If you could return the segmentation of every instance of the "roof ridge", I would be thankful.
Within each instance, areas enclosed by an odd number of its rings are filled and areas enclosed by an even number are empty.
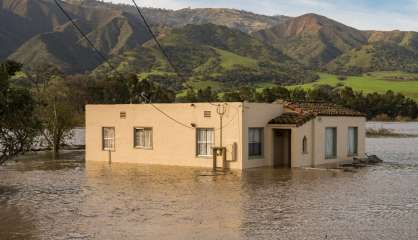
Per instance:
[[[287,101],[284,103],[284,107],[297,112],[302,113],[306,112],[324,116],[366,116],[366,115],[358,111],[344,106],[339,104],[327,102],[291,102]]]

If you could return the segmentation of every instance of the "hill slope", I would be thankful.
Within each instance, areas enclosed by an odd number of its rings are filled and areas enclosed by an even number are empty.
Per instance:
[[[210,23],[236,29],[248,33],[272,27],[291,18],[289,17],[280,15],[272,16],[267,16],[241,10],[222,8],[198,8],[194,9],[188,8],[177,10],[160,9],[150,8],[143,8],[142,10],[144,15],[151,24],[170,27],[181,27],[192,24],[205,24]],[[100,8],[120,10],[137,15],[137,10],[132,5],[114,4],[99,2],[92,0],[65,0],[70,3],[90,8]]]
[[[173,29],[159,39],[166,50],[171,61],[181,73],[180,78],[176,77],[179,82],[190,81],[209,81],[220,82],[228,86],[236,84],[253,84],[261,82],[291,83],[300,82],[309,82],[315,80],[316,75],[311,72],[278,50],[261,42],[257,39],[240,31],[221,26],[210,24],[202,25],[188,25],[182,28]],[[113,57],[111,61],[122,71],[138,72],[143,77],[162,82],[171,79],[176,79],[174,71],[168,65],[166,60],[152,41],[143,46],[131,51],[126,52],[120,56]],[[100,66],[95,72],[106,72],[105,66]]]
[[[9,10],[4,12],[8,12],[25,23],[30,23],[26,28],[32,28],[32,31],[28,31],[25,36],[21,36],[22,44],[11,53],[8,58],[21,62],[26,66],[33,66],[38,63],[49,62],[58,66],[62,71],[70,73],[90,70],[102,62],[102,60],[97,61],[97,56],[92,51],[87,43],[68,21],[52,2],[46,1],[18,0],[14,4],[10,4],[15,0],[3,0],[3,8]],[[63,7],[71,14],[73,18],[88,37],[104,55],[118,54],[128,49],[134,48],[150,39],[150,36],[135,17],[121,11],[101,9],[97,8],[91,9],[86,9],[79,6],[62,3]],[[15,35],[19,29],[11,29],[4,35]],[[38,13],[35,9],[41,9],[44,15]]]
[[[58,66],[63,71],[69,73],[75,73],[91,70],[103,61],[97,61],[97,56],[91,53],[86,41],[82,39],[79,33],[74,31],[62,30],[73,27],[68,25],[68,21],[51,0],[0,0],[0,22],[11,22],[0,29],[0,39],[3,45],[0,51],[0,59],[8,58],[21,62],[28,67],[47,61]],[[64,8],[81,27],[99,50],[106,56],[117,55],[140,46],[151,38],[139,19],[135,7],[128,5],[118,5],[90,0],[81,1],[77,0],[69,0],[60,3]],[[176,11],[157,9],[144,9],[144,13],[157,32],[164,31],[168,28],[184,26],[189,23],[201,24],[208,23],[215,23],[248,32],[273,26],[281,21],[286,17],[271,17],[230,9],[184,9]],[[69,34],[77,36],[76,40],[73,36]]]
[[[340,56],[327,65],[326,68],[330,71],[340,73],[356,74],[371,71],[389,71],[398,70],[412,72],[418,72],[418,33],[414,32],[388,31],[390,32],[376,31],[366,32],[364,33],[368,35],[368,43],[358,48],[353,49]]]
[[[328,63],[343,53],[367,43],[367,38],[365,34],[360,31],[319,15],[313,14],[307,14],[302,16],[291,19],[270,29],[260,31],[254,34],[264,41],[280,49],[285,53],[294,58],[310,66],[318,67]]]
[[[246,68],[244,72],[252,68],[263,66],[264,76],[281,74],[275,78],[292,81],[297,77],[301,82],[311,78],[310,73],[306,78],[295,70],[300,70],[300,66],[296,61],[310,68],[333,72],[354,73],[379,70],[417,71],[418,33],[414,32],[388,31],[360,31],[320,15],[308,14],[293,18],[282,16],[266,16],[238,10],[217,8],[169,10],[146,8],[142,10],[156,33],[171,49],[172,58],[187,57],[190,63],[186,63],[186,59],[179,59],[178,63],[189,76],[216,67],[211,75],[216,75],[220,67],[235,71],[234,64]],[[38,64],[48,62],[56,65],[65,73],[80,73],[92,70],[103,63],[74,29],[52,0],[0,0],[0,22],[8,22],[0,27],[0,40],[3,44],[0,50],[0,61],[9,58],[22,62],[27,68]],[[77,22],[99,50],[107,57],[118,59],[130,54],[138,59],[143,56],[132,53],[144,48],[152,49],[147,42],[151,39],[133,6],[107,3],[93,0],[65,0],[60,3]],[[152,55],[164,66],[163,59],[152,51]],[[209,27],[208,31],[192,25]],[[247,79],[253,79],[253,75],[249,76],[239,76]],[[130,66],[131,70],[142,67]],[[218,28],[211,24],[223,26]],[[136,59],[140,62],[148,60]],[[289,80],[290,75],[296,76]],[[233,76],[239,77],[235,72]]]
[[[41,33],[53,31],[54,28],[65,23],[65,19],[50,2],[46,1],[20,0],[0,0],[0,22],[3,23],[0,29],[0,39],[3,45],[0,50],[0,59],[3,59],[15,51],[20,46],[31,38]]]

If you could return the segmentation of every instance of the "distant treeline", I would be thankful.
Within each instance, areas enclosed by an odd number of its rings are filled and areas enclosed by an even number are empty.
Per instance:
[[[376,93],[364,93],[345,86],[318,85],[311,89],[307,90],[300,88],[287,88],[280,86],[272,87],[257,91],[256,87],[249,85],[244,85],[231,90],[225,89],[221,91],[215,91],[209,87],[204,89],[193,89],[180,81],[172,85],[146,79],[140,79],[137,74],[116,74],[64,75],[52,66],[44,65],[33,69],[23,77],[15,79],[12,84],[22,86],[32,91],[53,84],[59,86],[61,91],[65,91],[66,101],[71,102],[75,114],[79,114],[81,119],[84,114],[84,108],[86,104],[113,104],[153,102],[157,103],[180,102],[213,102],[217,101],[234,102],[238,101],[261,102],[273,102],[279,99],[292,101],[327,102],[336,103],[356,110],[365,113],[368,119],[387,120],[416,120],[418,115],[418,107],[415,101],[399,93],[388,91],[384,94]],[[182,90],[183,94],[177,94]],[[183,85],[182,89],[177,86]]]
[[[349,87],[322,85],[317,85],[313,89],[305,90],[299,87],[290,89],[280,86],[270,88],[266,88],[261,91],[256,91],[255,87],[242,87],[237,90],[229,91],[219,94],[215,93],[209,88],[195,92],[189,89],[184,97],[178,98],[177,101],[192,102],[222,101],[231,102],[238,101],[261,102],[273,102],[279,99],[291,101],[318,102],[326,102],[335,103],[365,113],[368,119],[383,120],[381,121],[392,120],[413,120],[417,119],[418,113],[418,105],[414,100],[406,97],[402,94],[391,91],[390,90],[383,94],[376,93],[371,93],[365,94],[360,91],[355,91]]]

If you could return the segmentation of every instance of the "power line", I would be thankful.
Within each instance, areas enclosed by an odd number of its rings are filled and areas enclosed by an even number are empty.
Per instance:
[[[83,37],[87,41],[90,46],[103,61],[107,63],[112,70],[118,74],[121,78],[126,80],[125,78],[110,62],[94,45],[93,43],[76,23],[63,7],[59,4],[58,0],[53,0],[57,6],[66,17]],[[136,0],[132,0],[137,9],[137,10],[144,22],[146,27],[163,54],[166,58],[169,64],[179,77],[183,77],[180,73],[172,63],[166,52],[159,42],[146,20],[135,1]],[[148,99],[146,99],[152,107],[165,116],[171,120],[182,126],[190,129],[194,129],[193,127],[183,123],[177,120],[173,117],[163,111],[156,106]],[[212,105],[219,106],[211,103]]]
[[[173,63],[167,53],[165,49],[163,48],[158,39],[152,30],[149,24],[135,0],[131,0],[135,7],[140,17],[143,21],[148,31],[151,35],[154,41],[166,59],[171,68],[173,69],[177,76],[179,76],[182,80],[186,81],[184,82],[186,86],[187,87],[193,89],[193,87],[188,84],[186,80],[187,80],[185,76],[181,73]],[[222,104],[215,104],[209,101],[208,103],[214,106],[218,107]]]
[[[151,28],[148,22],[145,17],[142,13],[140,9],[135,0],[131,0],[135,7],[140,17],[143,21],[148,32],[149,32],[157,46],[160,50],[166,59],[168,63],[170,66],[179,77],[185,79],[183,76],[183,75],[172,62],[166,51],[162,46],[154,33]]]
[[[195,129],[194,127],[190,126],[187,125],[179,121],[167,114],[152,103],[149,103],[152,107],[164,115],[168,118],[180,125],[190,129]]]
[[[72,24],[76,29],[88,43],[90,46],[103,61],[107,63],[112,70],[118,74],[121,78],[125,79],[123,76],[110,62],[94,45],[92,42],[82,30],[76,23],[63,7],[59,4],[58,0],[54,0],[54,1],[57,6],[66,17]]]
[[[116,72],[121,78],[126,80],[122,74],[118,71],[103,54],[96,48],[92,42],[82,30],[75,22],[72,18],[66,11],[58,2],[58,0],[54,0],[54,1],[57,6],[72,24],[88,43],[93,50],[98,54],[98,56],[110,66],[112,70]],[[185,127],[190,128],[194,128],[186,124],[182,123],[169,115],[157,107],[149,101],[150,105],[165,116],[175,122]],[[149,26],[146,22],[147,28],[149,28]],[[151,32],[154,37],[156,36]]]
[[[179,121],[167,114],[162,110],[159,108],[149,100],[146,96],[142,96],[148,104],[149,104],[155,109],[164,115],[168,118],[180,125],[187,128],[191,129],[195,129],[195,127],[190,126]],[[232,123],[235,119],[235,118],[238,114],[238,111],[232,118],[231,116],[231,120],[227,123],[223,125],[222,125],[218,128],[214,128],[214,131],[218,131],[222,129],[223,128],[225,128]]]
[[[165,50],[162,46],[153,32],[145,17],[142,13],[140,9],[135,0],[131,0],[135,7],[137,11],[144,23],[146,27],[149,32],[160,50],[167,60],[167,61],[171,67],[176,73],[178,76],[184,80],[185,80],[186,87],[192,88],[187,82],[186,80],[171,61],[168,55]],[[218,104],[213,103],[210,101],[207,102],[212,105],[217,107],[217,113],[221,106],[224,105],[226,104]],[[222,118],[221,114],[218,113],[219,116],[220,114],[220,118]],[[220,127],[222,130],[222,120],[221,123],[221,127]]]

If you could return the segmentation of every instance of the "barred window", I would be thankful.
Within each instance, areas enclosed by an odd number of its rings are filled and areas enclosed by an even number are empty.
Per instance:
[[[214,144],[214,129],[210,128],[198,128],[197,131],[197,155],[200,156],[212,156],[213,154],[213,150],[212,148]]]
[[[102,149],[106,151],[111,151],[115,149],[115,128],[113,127],[103,127],[102,130]]]

